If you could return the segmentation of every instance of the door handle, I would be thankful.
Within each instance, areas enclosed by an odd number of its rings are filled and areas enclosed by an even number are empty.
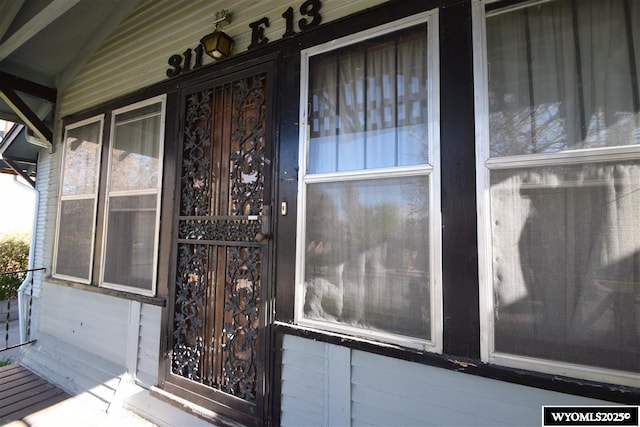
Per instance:
[[[267,240],[271,237],[270,232],[270,205],[263,205],[263,214],[261,217],[261,231],[256,234],[255,239],[258,242],[262,242]]]

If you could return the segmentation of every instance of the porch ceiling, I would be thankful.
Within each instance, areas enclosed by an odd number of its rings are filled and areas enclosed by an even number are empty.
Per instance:
[[[51,146],[53,114],[57,95],[72,79],[80,68],[137,4],[139,0],[0,0],[0,119],[25,124],[35,136],[47,146]],[[12,144],[23,144],[34,138],[16,138]],[[38,150],[16,150],[21,152]]]

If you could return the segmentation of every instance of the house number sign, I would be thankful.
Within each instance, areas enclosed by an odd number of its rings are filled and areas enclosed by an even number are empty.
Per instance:
[[[166,70],[166,74],[169,78],[178,76],[189,71],[199,68],[203,65],[203,61],[204,47],[200,43],[195,49],[188,48],[181,54],[172,55],[168,60],[168,64],[172,67]],[[322,20],[320,12],[321,4],[321,0],[306,0],[299,6],[299,14],[303,17],[297,20],[297,28],[301,33],[320,24]],[[265,35],[265,29],[271,25],[268,17],[264,17],[249,24],[251,31],[251,42],[247,49],[254,49],[265,45],[270,41]],[[281,38],[286,38],[291,37],[297,34],[295,27],[296,13],[294,7],[290,7],[281,15],[285,22],[285,31]]]

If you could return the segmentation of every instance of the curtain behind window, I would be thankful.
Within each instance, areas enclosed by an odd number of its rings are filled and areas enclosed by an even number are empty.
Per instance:
[[[552,2],[491,17],[487,20],[491,149],[491,157],[524,154],[557,152],[565,150],[640,144],[640,102],[638,70],[640,66],[640,4],[621,0],[603,1],[582,0],[578,2],[564,1]]]
[[[634,372],[640,371],[640,160],[598,161],[597,150],[593,150],[594,157],[583,164],[525,168],[519,167],[491,171],[491,197],[496,351]],[[630,1],[582,1],[545,3],[487,18],[491,157],[527,154],[541,154],[569,150],[640,145],[640,103],[638,70],[640,65],[640,4]]]
[[[158,194],[160,186],[161,161],[160,156],[162,138],[161,133],[161,102],[150,105],[116,115],[110,155],[110,163],[107,225],[103,279],[107,283],[151,291],[153,287],[157,207]]]
[[[366,43],[339,53],[315,57],[310,60],[310,89],[309,104],[310,140],[308,173],[316,173],[422,164],[428,162],[427,131],[427,87],[426,44],[425,29],[421,29],[386,41]]]
[[[355,46],[309,58],[309,112],[310,134],[307,177],[312,174],[345,172],[343,181],[312,182],[306,188],[305,259],[305,287],[304,314],[305,318],[336,323],[363,330],[401,335],[426,340],[433,339],[431,334],[429,218],[431,177],[427,168],[406,176],[395,176],[388,170],[378,174],[373,170],[369,179],[356,179],[348,173],[356,170],[422,165],[428,163],[427,112],[427,37],[425,25],[359,43]]]

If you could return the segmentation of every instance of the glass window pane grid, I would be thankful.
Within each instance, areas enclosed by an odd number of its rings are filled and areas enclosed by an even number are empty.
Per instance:
[[[160,102],[138,108],[116,115],[111,139],[110,158],[109,191],[120,191],[130,189],[159,188],[160,184],[159,179],[161,159],[159,158],[161,148],[159,144],[162,118],[159,112],[162,106]]]
[[[586,2],[573,2],[545,2],[534,7],[520,7],[505,13],[493,13],[488,18],[487,27],[490,85],[489,97],[492,139],[491,156],[543,153],[611,146],[640,145],[640,54],[640,30],[631,23],[640,19],[640,7],[634,2],[598,3]],[[497,55],[507,53],[515,58],[519,55],[520,70]],[[513,23],[511,33],[498,33],[498,28],[508,28],[508,24],[491,26],[491,22]],[[502,86],[505,91],[502,96],[497,83],[501,78],[520,83]],[[504,151],[504,147],[518,140],[521,147],[514,152]],[[520,100],[524,103],[519,110],[506,104]],[[614,22],[608,29],[599,23]],[[511,41],[504,47],[498,41]],[[616,127],[609,125],[615,117]],[[497,136],[502,143],[493,143]],[[594,38],[590,31],[598,32]],[[537,70],[547,70],[543,75]],[[615,40],[614,46],[608,40]],[[501,46],[501,50],[491,45]]]
[[[339,312],[340,324],[407,336],[429,341],[431,335],[429,308],[430,280],[429,261],[429,175],[414,176],[316,183],[307,185],[307,214],[305,222],[305,277],[307,300],[305,306],[305,318],[318,319],[326,315],[325,321],[333,322],[332,316]],[[339,306],[325,305],[327,298],[337,298]],[[332,294],[337,286],[344,289],[336,296]]]
[[[595,163],[512,169],[491,172],[492,230],[494,254],[493,271],[496,296],[500,302],[496,304],[494,325],[496,335],[495,350],[517,354],[588,365],[616,370],[632,371],[640,352],[636,345],[635,354],[629,339],[634,328],[633,287],[640,283],[640,221],[640,159],[618,162]],[[529,340],[524,338],[530,327],[535,327]],[[514,178],[522,182],[513,186],[509,184]],[[512,324],[518,325],[515,333],[508,327]],[[564,330],[565,336],[557,337]],[[587,344],[585,336],[591,336]]]
[[[430,298],[434,301],[440,300],[440,272],[436,269],[440,264],[440,245],[438,236],[440,227],[439,210],[439,172],[437,177],[431,174],[437,167],[426,162],[432,157],[429,151],[433,151],[435,160],[438,149],[437,145],[424,147],[421,155],[415,156],[416,150],[408,155],[425,159],[423,163],[410,162],[406,165],[395,161],[388,167],[354,170],[333,171],[329,168],[303,167],[305,173],[301,181],[299,195],[300,204],[298,230],[298,236],[303,236],[306,211],[304,207],[307,198],[306,194],[308,186],[320,183],[371,180],[382,180],[399,176],[409,176],[429,178],[428,202],[431,206],[428,241],[435,243],[429,251],[429,264],[435,267],[429,280]],[[337,332],[418,349],[432,351],[441,351],[441,338],[439,334],[441,318],[441,307],[437,303],[427,308],[432,310],[431,319],[434,323],[430,332],[434,334],[426,340],[415,337],[362,328],[352,328],[347,325],[325,321],[320,322],[307,318],[302,314],[300,301],[301,293],[298,286],[296,298],[296,321],[303,326]],[[309,156],[317,155],[313,144],[309,144],[310,133],[320,130],[318,117],[313,117],[312,107],[314,102],[319,106],[320,97],[310,97],[307,110],[301,112],[302,121],[308,124],[306,136],[301,133],[301,141],[306,141],[305,150],[309,155],[302,155],[303,163],[309,161]],[[420,119],[425,122],[425,139],[437,142],[438,116],[438,102],[430,99],[422,103],[425,113],[425,117]],[[340,41],[310,49],[307,58],[329,51],[336,52],[336,46],[349,46],[345,49],[352,49],[352,44],[361,43],[366,45],[371,41],[362,36],[350,37],[350,42]],[[425,91],[428,86],[432,96],[438,96],[436,59],[425,55],[423,68],[430,67],[434,74],[425,81]],[[429,22],[429,37],[422,36],[432,55],[437,55],[437,19]],[[400,27],[410,28],[418,21],[414,16],[413,20],[403,20],[403,24],[387,25],[385,29],[380,29],[377,34],[397,32]],[[323,151],[322,155],[334,153],[330,164],[337,164],[336,152],[335,148]],[[302,93],[309,93],[312,89],[312,79],[307,79]],[[297,262],[297,278],[302,277],[304,266]],[[421,14],[424,20],[431,16],[438,16],[433,12]],[[426,117],[427,104],[432,106],[431,117]],[[299,239],[298,244],[300,260],[305,262],[299,247],[304,245]],[[426,120],[433,120],[433,126],[426,130]],[[395,98],[400,101],[403,93],[399,90]],[[393,121],[398,122],[398,114]],[[426,27],[423,20],[422,28]],[[370,30],[371,35],[376,34]]]
[[[157,254],[160,193],[162,174],[164,96],[125,107],[113,113],[111,148],[109,152],[109,172],[104,233],[100,286],[149,295],[155,294],[155,285]],[[128,208],[116,207],[124,200],[139,202],[146,201],[154,206],[132,206]],[[129,130],[129,138],[122,140],[117,136]],[[137,145],[131,150],[118,150],[118,147],[128,147],[132,144]],[[132,252],[125,256],[121,255],[128,250]]]
[[[640,159],[640,124],[638,90],[637,58],[635,59],[635,70],[629,74],[636,77],[630,84],[631,104],[636,114],[635,122],[636,130],[631,137],[631,144],[599,146],[544,153],[537,153],[499,157],[493,152],[485,156],[488,160],[484,163],[488,176],[494,177],[502,173],[515,173],[522,168],[539,171],[551,168],[603,168],[607,165],[637,164]],[[489,343],[488,360],[509,366],[531,368],[532,364],[538,369],[547,372],[568,374],[608,382],[617,382],[621,384],[636,385],[639,375],[631,373],[628,366],[597,367],[587,361],[566,363],[561,361],[556,357],[535,356],[529,357],[514,353],[509,354],[496,350],[494,337],[490,337],[487,342],[483,336],[483,342]],[[607,184],[603,184],[588,180],[570,180],[563,183],[554,182],[536,189],[532,187],[530,191],[545,191],[544,187],[552,191],[577,192],[594,191],[598,188],[609,185],[618,188],[629,183],[617,178]],[[640,228],[636,224],[628,232],[618,231],[625,236],[633,235]],[[488,330],[493,334],[497,319],[492,319]],[[582,216],[592,214],[593,209],[582,210]],[[589,127],[582,124],[582,135],[589,131]],[[483,224],[495,226],[495,218]],[[640,39],[637,34],[633,36],[638,40],[635,50],[640,46]],[[500,10],[491,14],[497,16],[505,11]],[[625,19],[629,21],[630,14],[625,10]],[[631,28],[628,21],[622,27]],[[633,71],[634,67],[633,61],[628,61]],[[493,296],[494,290],[489,288],[489,294]],[[602,209],[597,203],[593,208]],[[483,349],[483,357],[486,361],[486,354]],[[625,7],[633,3],[624,2]],[[632,31],[639,32],[635,26]],[[587,123],[586,119],[581,119],[583,123]],[[636,187],[640,184],[636,178]],[[491,288],[495,287],[491,279]],[[602,359],[609,359],[604,354]],[[627,33],[627,41],[631,37]],[[637,217],[638,213],[630,215]],[[596,16],[597,20],[603,16]],[[543,343],[539,347],[546,347]],[[484,223],[481,217],[480,224]],[[575,2],[579,5],[583,2]],[[623,215],[625,211],[619,211]],[[581,352],[585,352],[584,347]]]
[[[317,173],[414,164],[428,161],[428,149],[425,145],[426,137],[427,107],[427,40],[426,29],[423,25],[392,36],[385,36],[363,43],[364,47],[350,47],[311,57],[309,83],[310,92],[308,118],[310,134],[308,173]],[[424,74],[420,78],[403,76],[398,69],[399,43],[407,47],[418,42],[411,57],[422,55],[423,60],[412,66]],[[376,56],[386,59],[386,71],[380,69],[381,74],[373,70]],[[418,150],[407,145],[409,140],[418,138]],[[409,126],[404,127],[423,130],[416,132],[398,128],[406,122]],[[410,68],[403,72],[411,76]],[[407,152],[400,158],[403,147]],[[339,81],[351,83],[342,86]]]
[[[95,198],[77,198],[70,200],[61,200],[60,209],[56,253],[55,275],[61,277],[75,278],[85,282],[90,281],[93,255],[93,238],[95,211]]]
[[[81,195],[83,194],[88,195],[95,194],[97,191],[101,144],[102,120],[88,123],[84,125],[67,129],[65,138],[61,196]]]
[[[105,246],[103,284],[108,284],[134,288],[149,292],[153,289],[156,225],[157,195],[153,194],[145,195],[109,196],[108,213],[109,232],[107,236],[107,242]]]
[[[93,265],[95,218],[102,143],[103,121],[103,116],[99,116],[66,127],[60,188],[60,195],[58,209],[58,220],[56,226],[56,244],[54,258],[53,276],[66,278],[86,283],[90,282]],[[67,218],[68,208],[75,205],[83,208],[76,208],[80,216],[72,220]],[[78,156],[71,154],[77,150],[81,150]],[[83,175],[78,178],[77,174]]]

